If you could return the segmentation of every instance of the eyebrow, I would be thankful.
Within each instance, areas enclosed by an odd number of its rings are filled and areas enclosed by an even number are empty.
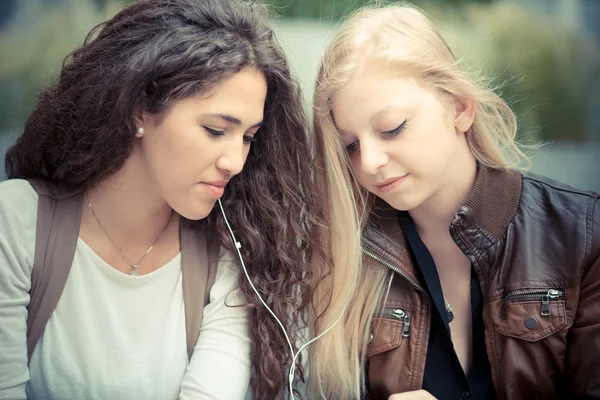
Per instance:
[[[344,135],[351,136],[349,135],[353,135],[353,133],[337,127],[336,125],[336,128],[339,132],[340,133]]]
[[[370,122],[372,122],[374,121],[380,116],[391,109],[395,109],[402,108],[404,107],[401,107],[396,104],[391,104],[393,105],[389,105],[381,109],[377,112],[370,118]]]
[[[229,115],[217,113],[212,113],[208,114],[205,114],[208,116],[220,118],[228,122],[232,123],[236,125],[240,125],[243,123],[239,119]],[[254,128],[262,126],[264,121],[261,121],[251,126],[250,128]]]
[[[396,104],[392,104],[387,106],[386,106],[381,109],[374,114],[369,118],[369,122],[372,123],[379,117],[386,112],[392,109],[395,109],[400,108],[404,109],[405,108]],[[354,135],[354,133],[340,128],[335,124],[335,118],[334,121],[334,125],[339,132],[345,135]]]

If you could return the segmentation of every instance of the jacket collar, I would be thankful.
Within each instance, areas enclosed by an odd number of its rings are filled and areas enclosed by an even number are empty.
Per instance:
[[[504,235],[515,215],[519,206],[522,188],[522,178],[519,171],[510,169],[495,169],[479,164],[475,183],[463,205],[459,208],[451,226],[460,232],[461,239],[470,242],[467,247],[476,248],[483,245],[481,238],[485,236],[485,248],[499,241]],[[377,199],[368,220],[367,225],[363,232],[362,245],[365,251],[371,253],[396,267],[404,274],[418,282],[416,270],[412,262],[407,243],[397,218],[397,211],[381,199]],[[485,250],[480,248],[478,253]]]
[[[463,227],[474,228],[479,231],[483,231],[492,238],[494,242],[499,241],[505,234],[519,207],[522,189],[522,177],[519,171],[512,169],[495,169],[484,166],[479,166],[475,184],[464,203],[457,212],[453,225],[459,220]]]

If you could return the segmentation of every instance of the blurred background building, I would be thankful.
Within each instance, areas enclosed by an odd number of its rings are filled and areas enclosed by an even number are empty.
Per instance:
[[[425,10],[433,19],[467,68],[485,75],[502,88],[500,92],[518,114],[520,122],[519,139],[523,144],[546,143],[532,155],[534,171],[579,188],[600,191],[600,0],[416,0],[411,1]],[[109,17],[130,1],[122,0],[0,0],[0,161],[0,179],[4,179],[3,159],[4,152],[20,133],[25,119],[33,107],[41,89],[54,80],[64,58],[75,47],[81,44],[87,32],[96,24]],[[368,0],[262,0],[273,5],[281,17],[274,21],[277,34],[288,52],[294,71],[304,90],[308,112],[319,58],[341,19]]]

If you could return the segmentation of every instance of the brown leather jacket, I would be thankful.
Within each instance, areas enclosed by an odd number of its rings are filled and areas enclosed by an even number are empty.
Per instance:
[[[486,345],[491,368],[493,383],[500,399],[564,399],[573,398],[600,399],[600,202],[598,194],[576,190],[545,178],[513,171],[503,171],[480,167],[474,187],[449,227],[452,238],[471,261],[478,276],[484,299],[483,313]],[[395,272],[383,314],[373,320],[371,340],[367,348],[368,366],[368,392],[371,399],[387,399],[391,394],[420,389],[422,384],[430,326],[432,303],[419,282],[394,210],[388,206],[379,204],[373,212],[363,239],[363,262],[371,266],[389,268]]]

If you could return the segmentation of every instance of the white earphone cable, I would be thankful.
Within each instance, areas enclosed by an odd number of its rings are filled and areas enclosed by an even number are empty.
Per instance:
[[[272,310],[267,305],[255,287],[250,278],[244,263],[240,250],[242,246],[237,240],[227,219],[220,198],[218,201],[221,212],[234,244],[244,272],[247,279],[251,287],[263,305],[276,320],[284,334],[289,347],[292,358],[291,365],[289,371],[288,378],[290,398],[294,400],[293,389],[293,382],[295,374],[295,368],[296,360],[302,350],[315,341],[320,338],[334,328],[337,323],[341,320],[345,312],[346,308],[343,309],[341,314],[335,322],[327,329],[316,337],[306,343],[294,354],[292,343],[283,325]]]

